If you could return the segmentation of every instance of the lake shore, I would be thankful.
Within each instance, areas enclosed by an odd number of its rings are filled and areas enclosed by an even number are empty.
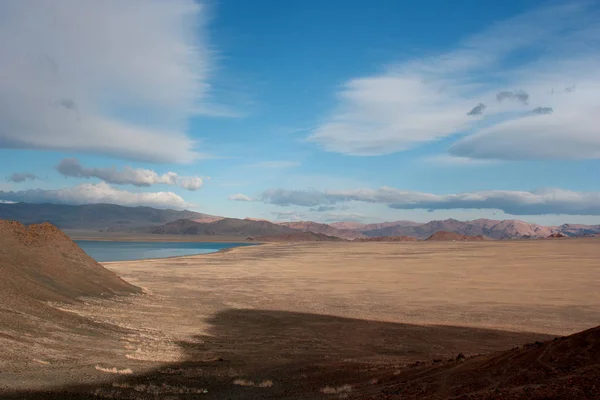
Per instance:
[[[106,232],[79,230],[64,229],[63,231],[73,240],[105,241],[126,242],[195,242],[202,243],[211,242],[218,243],[222,242],[237,243],[248,243],[245,237],[235,236],[219,236],[179,235],[160,234],[140,233],[112,232]]]

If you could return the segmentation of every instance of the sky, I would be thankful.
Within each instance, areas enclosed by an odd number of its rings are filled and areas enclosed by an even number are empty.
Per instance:
[[[0,2],[0,178],[0,202],[83,204],[102,203],[190,210],[229,217],[292,221],[297,220],[374,222],[400,220],[426,221],[440,219],[517,219],[548,225],[571,223],[600,224],[600,5],[594,1],[441,1],[402,2],[391,0],[255,0],[162,0],[57,0],[53,1],[13,0]]]

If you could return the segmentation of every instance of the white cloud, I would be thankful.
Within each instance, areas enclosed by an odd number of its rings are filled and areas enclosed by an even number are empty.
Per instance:
[[[294,205],[299,206],[314,207],[320,205],[328,205],[352,201],[387,204],[390,208],[411,210],[415,209],[438,210],[463,209],[497,209],[513,215],[534,215],[557,214],[582,215],[600,215],[600,192],[577,192],[553,188],[533,191],[515,191],[499,190],[483,191],[441,195],[410,191],[403,191],[388,187],[383,187],[378,189],[365,189],[342,191],[308,191],[273,189],[264,192],[261,199],[266,203],[284,206]]]
[[[237,194],[235,194],[228,197],[229,200],[233,201],[237,201],[250,202],[255,201],[254,199],[246,195],[239,193]]]
[[[597,94],[600,89],[600,55],[597,50],[600,46],[600,16],[592,1],[549,6],[494,24],[480,34],[470,37],[453,50],[440,55],[408,60],[392,65],[379,75],[357,78],[345,83],[337,94],[340,104],[308,138],[329,151],[355,155],[380,155],[410,149],[420,144],[455,135],[468,135],[450,149],[452,156],[471,158],[516,159],[556,158],[561,159],[600,158],[600,137],[594,127],[600,124],[600,98]],[[531,110],[540,107],[553,110],[551,115],[532,115]],[[485,104],[486,108],[474,109],[475,104]]]
[[[29,0],[0,2],[0,55],[0,148],[27,148],[78,151],[107,154],[124,158],[154,162],[188,162],[202,156],[196,149],[197,143],[185,134],[187,118],[207,104],[210,86],[207,82],[211,68],[211,54],[205,41],[205,6],[191,0],[134,0],[122,1],[58,0],[50,2]]]
[[[104,182],[96,184],[87,183],[68,188],[52,190],[34,189],[19,191],[0,191],[0,200],[5,201],[35,203],[43,203],[72,204],[76,205],[83,204],[91,204],[104,203],[115,204],[125,206],[145,206],[159,208],[182,209],[194,207],[182,198],[173,192],[133,192],[117,189]]]
[[[498,162],[494,160],[475,159],[467,157],[454,156],[447,154],[439,154],[424,158],[424,161],[430,164],[441,166],[457,166],[455,167],[464,166],[479,166],[495,164]]]
[[[179,177],[178,180],[178,184],[183,188],[188,190],[193,191],[197,190],[201,188],[203,184],[203,179],[200,177]],[[206,178],[210,180],[210,177]]]
[[[77,159],[72,158],[68,158],[62,160],[56,167],[57,171],[66,177],[87,178],[98,178],[112,184],[125,185],[129,184],[140,187],[145,187],[160,184],[164,184],[174,186],[178,186],[192,191],[197,190],[202,186],[203,182],[202,177],[181,177],[176,173],[170,172],[160,175],[152,170],[137,168],[132,168],[126,165],[121,171],[114,168],[84,168]]]

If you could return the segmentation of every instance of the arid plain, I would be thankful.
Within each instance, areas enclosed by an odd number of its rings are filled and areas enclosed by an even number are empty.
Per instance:
[[[458,356],[493,352],[573,333],[599,325],[600,313],[600,240],[592,239],[514,241],[373,243],[296,243],[253,246],[209,255],[103,264],[125,280],[142,288],[145,293],[112,299],[91,299],[79,304],[56,306],[98,324],[93,331],[59,332],[43,342],[5,350],[0,375],[0,394],[43,398],[52,396],[43,390],[62,388],[105,398],[210,398],[366,398],[385,389],[380,383],[414,361],[448,360]]]

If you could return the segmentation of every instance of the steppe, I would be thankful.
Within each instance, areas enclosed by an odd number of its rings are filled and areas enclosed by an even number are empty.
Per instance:
[[[519,241],[358,243],[334,242],[259,245],[206,255],[166,259],[108,263],[102,264],[128,282],[142,288],[145,293],[109,298],[90,298],[80,303],[54,303],[56,307],[89,322],[93,328],[53,331],[51,336],[25,332],[22,343],[3,336],[0,354],[0,398],[204,398],[208,399],[285,398],[422,398],[413,391],[403,397],[399,384],[408,365],[444,365],[457,359],[506,350],[538,341],[542,342],[597,326],[600,319],[600,239],[568,239]]]

